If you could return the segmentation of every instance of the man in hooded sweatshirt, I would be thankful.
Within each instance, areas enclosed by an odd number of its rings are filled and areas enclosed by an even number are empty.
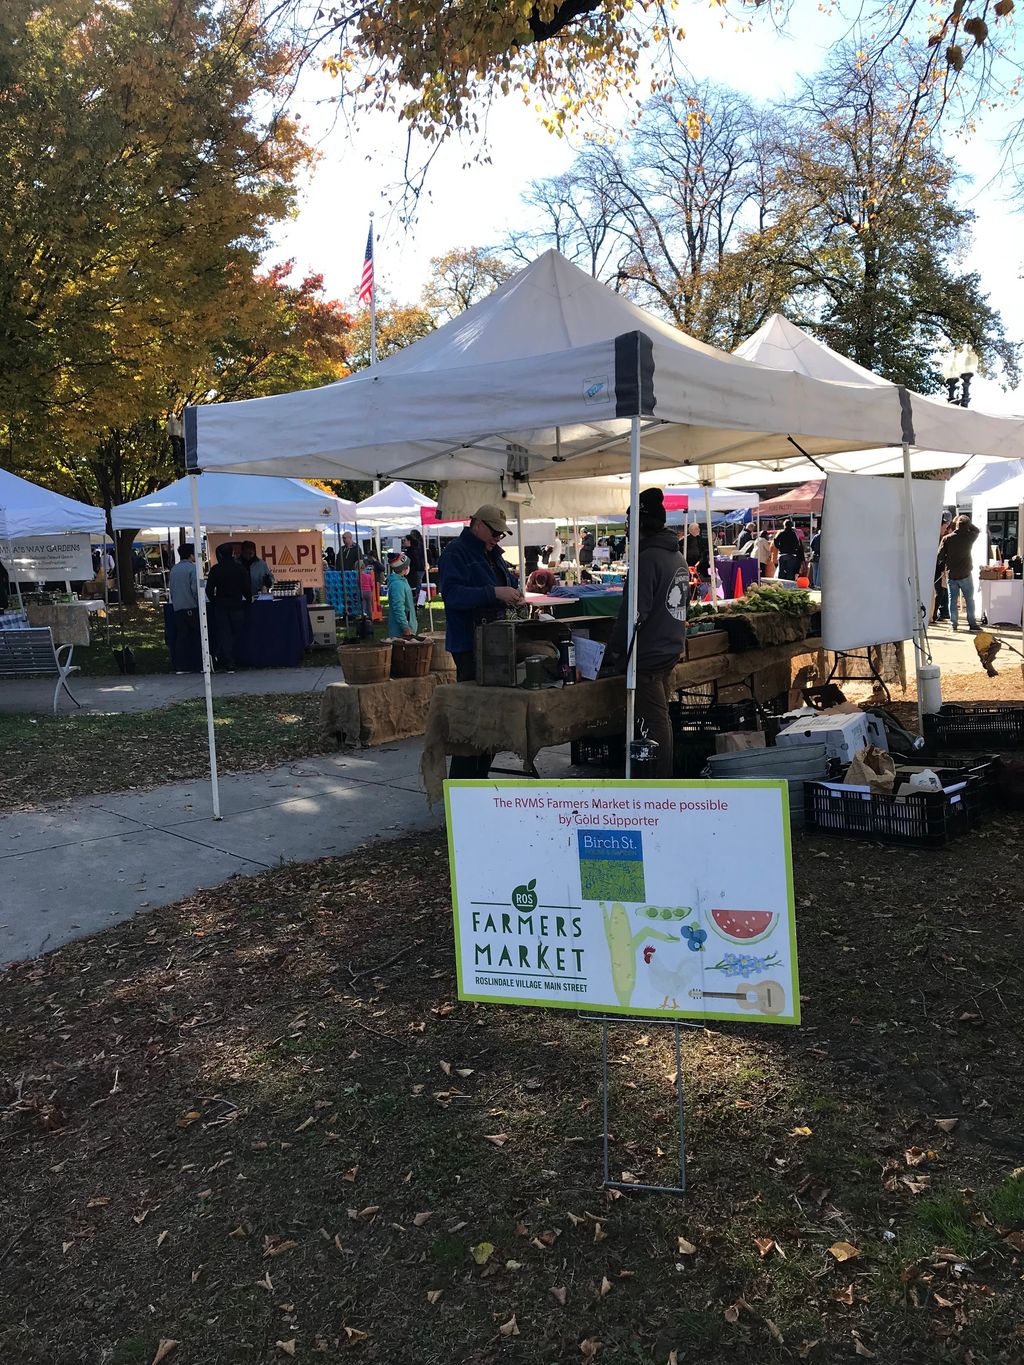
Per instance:
[[[958,597],[963,596],[967,614],[968,630],[973,632],[979,629],[975,609],[973,571],[973,547],[980,534],[980,528],[974,525],[968,515],[962,514],[955,519],[952,532],[941,541],[936,561],[944,566],[948,574],[948,607],[951,626],[954,631],[958,630]]]
[[[671,675],[685,647],[687,605],[689,597],[689,574],[674,533],[666,530],[666,515],[662,490],[654,488],[641,492],[636,527],[639,533],[637,598],[635,719],[637,734],[658,742],[656,777],[673,777],[673,738],[668,709]],[[609,654],[624,659],[628,650],[628,582],[609,646]]]
[[[217,546],[215,563],[206,581],[207,596],[212,608],[215,644],[218,663],[229,673],[235,672],[238,655],[242,649],[246,622],[245,608],[252,602],[252,586],[250,572],[234,555],[230,543]]]

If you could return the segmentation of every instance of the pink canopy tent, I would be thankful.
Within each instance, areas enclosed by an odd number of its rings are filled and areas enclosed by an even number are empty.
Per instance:
[[[761,519],[768,519],[781,517],[820,515],[823,507],[825,487],[825,479],[809,481],[795,488],[788,493],[760,503],[758,511]]]

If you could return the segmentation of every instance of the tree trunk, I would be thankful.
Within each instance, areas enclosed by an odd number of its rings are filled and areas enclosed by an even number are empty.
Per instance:
[[[117,566],[117,580],[120,602],[127,606],[135,605],[138,600],[132,565],[132,546],[139,529],[124,529],[114,532],[115,558]]]

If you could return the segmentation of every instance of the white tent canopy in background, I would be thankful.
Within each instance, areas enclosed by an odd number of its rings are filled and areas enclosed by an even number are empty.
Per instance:
[[[188,407],[185,414],[186,457],[190,468],[315,477],[454,479],[510,471],[537,481],[622,471],[629,455],[632,416],[642,418],[639,458],[643,469],[792,457],[791,435],[810,455],[900,443],[906,437],[923,448],[1011,456],[1021,450],[1024,422],[908,396],[891,385],[825,381],[788,371],[774,370],[692,340],[549,251],[467,312],[372,368],[321,388],[239,402]]]
[[[1024,474],[1024,460],[1003,460],[975,457],[944,484],[943,503],[960,506],[971,503],[976,497],[1001,489]],[[1009,498],[1006,502],[989,500],[987,505],[996,506],[1016,505],[1017,499]]]
[[[408,520],[411,527],[420,525],[421,508],[436,509],[438,503],[401,481],[395,481],[355,505],[354,519],[361,525],[383,526],[393,522],[403,522]]]
[[[71,499],[0,469],[0,541],[7,541],[17,537],[47,535],[77,532],[102,534],[106,525],[102,509]]]
[[[323,492],[297,479],[278,477],[205,474],[199,481],[199,500],[201,525],[221,529],[319,529],[352,519],[355,504]],[[113,508],[112,523],[115,529],[166,527],[191,527],[193,520],[190,483],[186,477],[147,496]]]
[[[563,523],[576,519],[583,521],[605,520],[624,516],[629,506],[629,474],[620,474],[593,478],[550,480],[532,486],[533,498],[525,508],[525,514],[532,518],[553,518]],[[502,506],[510,518],[514,516],[515,504],[502,498],[502,482],[496,478],[492,481],[455,480],[441,485],[440,504],[446,516],[470,515],[478,506],[488,502]],[[692,476],[692,470],[667,470],[655,475],[649,473],[641,476],[640,488],[658,486],[669,492],[689,495],[692,506],[703,508],[703,487],[676,486],[677,480]],[[756,506],[757,498],[748,493],[715,486],[711,490],[713,511],[718,512]]]

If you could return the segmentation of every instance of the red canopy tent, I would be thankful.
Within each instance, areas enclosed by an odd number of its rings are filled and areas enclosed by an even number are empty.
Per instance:
[[[795,488],[788,493],[760,503],[758,513],[762,520],[781,517],[820,515],[823,507],[825,487],[825,479],[809,481]]]

